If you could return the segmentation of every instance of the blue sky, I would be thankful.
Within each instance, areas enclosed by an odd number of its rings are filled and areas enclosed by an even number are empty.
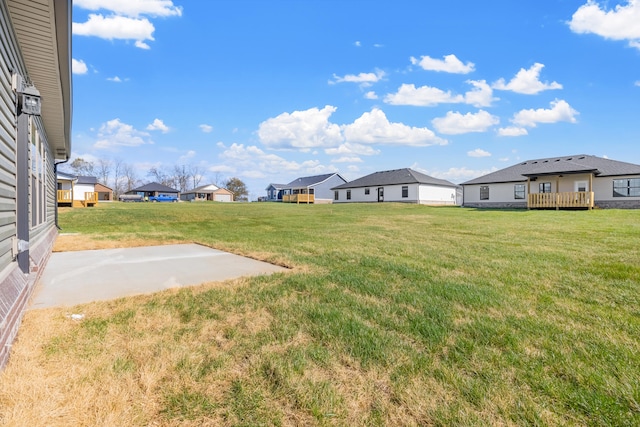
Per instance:
[[[218,0],[214,1],[148,0],[74,0],[73,27],[74,110],[71,158],[119,160],[133,167],[142,183],[150,181],[149,168],[171,169],[176,165],[195,166],[202,175],[201,185],[237,176],[247,184],[252,200],[264,194],[268,183],[288,183],[296,177],[338,172],[349,181],[376,171],[407,167],[458,183],[527,159],[577,154],[590,154],[640,164],[640,1],[566,0],[421,1],[417,0]]]

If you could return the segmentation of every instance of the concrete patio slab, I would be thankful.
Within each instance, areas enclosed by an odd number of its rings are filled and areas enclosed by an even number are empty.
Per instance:
[[[196,285],[207,282],[222,281],[239,277],[259,275],[287,271],[286,268],[217,250],[196,244],[172,245],[53,253],[34,291],[29,307],[31,309],[59,306],[70,306],[100,300],[107,300],[139,294],[151,293],[170,288]]]

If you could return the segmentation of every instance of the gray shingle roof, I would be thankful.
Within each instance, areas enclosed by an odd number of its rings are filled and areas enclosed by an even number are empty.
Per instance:
[[[268,190],[271,186],[272,187],[277,190],[280,190],[286,188],[286,184],[282,184],[270,183],[268,187],[264,190]]]
[[[179,193],[179,191],[168,186],[155,182],[153,182],[131,190],[130,192],[153,192],[174,193]]]
[[[334,175],[341,176],[336,173],[329,173],[331,174],[316,175],[318,176],[301,177],[287,184],[284,188],[294,188],[307,187],[318,184],[328,179]]]
[[[593,173],[598,176],[608,176],[631,175],[640,174],[640,165],[612,160],[589,155],[578,155],[528,160],[506,168],[479,177],[465,182],[461,185],[524,181],[529,177],[562,174]]]
[[[435,178],[408,168],[376,172],[347,183],[337,186],[331,189],[339,189],[390,185],[409,184],[415,183],[451,187],[457,187],[457,185],[443,179]]]
[[[98,183],[97,178],[92,176],[77,176],[77,184],[92,184],[94,185]]]

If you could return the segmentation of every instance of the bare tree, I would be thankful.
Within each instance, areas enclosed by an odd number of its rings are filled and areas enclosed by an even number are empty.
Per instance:
[[[78,157],[69,165],[75,174],[76,175],[92,176],[94,173],[94,165],[93,163],[82,158]]]
[[[116,198],[120,195],[126,192],[124,188],[123,181],[123,170],[125,165],[122,160],[118,159],[114,160],[113,173],[113,185],[114,197]]]
[[[189,164],[189,174],[191,178],[192,185],[191,189],[197,188],[199,186],[203,176],[202,174],[203,172],[199,166],[191,164],[190,166]]]
[[[122,168],[123,182],[125,190],[125,193],[131,190],[136,187],[138,183],[138,179],[134,168],[130,165],[125,163]]]
[[[186,165],[175,165],[173,171],[173,178],[176,185],[177,186],[173,188],[179,189],[180,192],[184,192],[188,190],[189,180],[190,182],[190,174]]]
[[[112,160],[106,159],[99,159],[97,162],[97,172],[96,170],[98,181],[105,186],[109,186],[109,180],[111,175],[113,164]]]

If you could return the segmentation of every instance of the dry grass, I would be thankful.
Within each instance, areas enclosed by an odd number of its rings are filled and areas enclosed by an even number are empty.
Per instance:
[[[626,212],[493,212],[391,205],[387,206],[182,205],[174,206],[111,206],[90,211],[69,211],[65,220],[79,224],[70,231],[92,234],[60,236],[55,250],[86,249],[192,242],[297,267],[292,274],[227,281],[63,309],[27,311],[7,369],[0,374],[0,424],[14,426],[127,426],[338,425],[343,426],[502,425],[638,425],[640,418],[638,291],[637,242],[640,235],[636,216]],[[86,315],[80,322],[69,317],[74,312]]]

